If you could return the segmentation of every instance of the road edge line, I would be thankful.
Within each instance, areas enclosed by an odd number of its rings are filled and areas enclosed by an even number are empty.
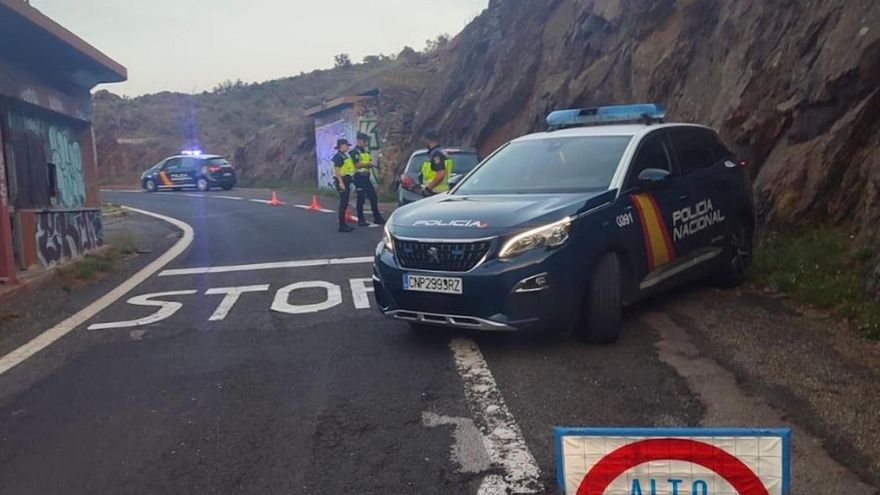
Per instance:
[[[125,210],[159,219],[173,225],[183,232],[183,236],[171,247],[164,253],[121,284],[83,309],[51,328],[43,332],[28,342],[0,358],[0,377],[7,372],[50,345],[102,311],[132,290],[138,285],[157,272],[187,249],[194,240],[194,231],[190,225],[178,219],[140,209],[123,206]]]

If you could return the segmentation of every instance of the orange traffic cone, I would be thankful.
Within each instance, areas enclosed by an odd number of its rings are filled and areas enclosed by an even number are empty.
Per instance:
[[[319,204],[317,196],[313,194],[313,196],[311,204],[308,208],[308,210],[315,211],[319,211],[323,210],[322,206]]]
[[[272,191],[272,197],[268,204],[272,206],[281,206],[286,204],[284,203],[279,200],[275,191]]]
[[[345,215],[346,220],[350,222],[354,222],[357,223],[359,219],[352,215],[350,208],[346,208]]]

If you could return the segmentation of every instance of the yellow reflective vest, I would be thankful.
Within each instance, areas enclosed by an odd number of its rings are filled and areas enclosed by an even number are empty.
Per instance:
[[[446,158],[444,163],[445,175],[441,183],[437,184],[433,189],[434,192],[439,193],[444,192],[449,190],[449,186],[448,182],[453,172],[453,160],[446,153],[441,150]],[[431,159],[433,152],[429,152],[429,159],[423,163],[421,177],[422,175],[422,187],[426,187],[435,180],[437,173],[438,172],[433,170]]]

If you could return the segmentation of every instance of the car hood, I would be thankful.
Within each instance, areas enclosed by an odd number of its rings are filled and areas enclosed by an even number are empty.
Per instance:
[[[466,195],[440,195],[397,209],[392,218],[392,228],[395,236],[406,237],[443,239],[448,238],[476,238],[503,235],[541,225],[581,212],[608,201],[613,197],[613,191],[568,194]]]

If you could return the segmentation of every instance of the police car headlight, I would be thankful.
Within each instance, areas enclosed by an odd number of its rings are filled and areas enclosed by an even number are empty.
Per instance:
[[[382,241],[384,248],[390,252],[394,253],[394,245],[393,238],[391,235],[387,222],[384,228],[383,242]]]
[[[539,227],[517,235],[506,242],[503,246],[499,254],[499,258],[509,258],[536,248],[552,248],[560,246],[568,240],[572,224],[572,219],[568,217],[564,219],[545,226]]]

